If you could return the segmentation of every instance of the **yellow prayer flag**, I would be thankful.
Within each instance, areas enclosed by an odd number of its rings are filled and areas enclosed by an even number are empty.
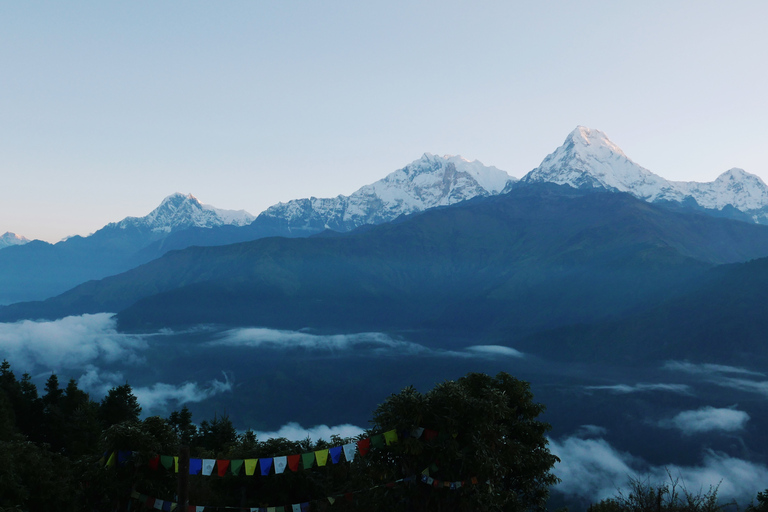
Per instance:
[[[327,498],[330,504],[333,505],[335,503],[336,499],[333,497],[329,497]]]
[[[329,451],[328,449],[325,449],[321,450],[315,451],[315,454],[318,466],[325,466],[327,462]]]
[[[111,467],[115,465],[116,461],[116,452],[112,452],[109,457],[106,463],[107,468],[108,467]]]
[[[244,463],[245,467],[245,472],[247,476],[253,476],[257,465],[258,459],[245,459]]]
[[[175,472],[178,473],[179,471],[179,458],[180,457],[176,456],[174,458],[174,464]]]
[[[384,433],[384,435],[385,441],[387,445],[390,445],[397,442],[398,438],[397,433],[395,429],[394,429]]]

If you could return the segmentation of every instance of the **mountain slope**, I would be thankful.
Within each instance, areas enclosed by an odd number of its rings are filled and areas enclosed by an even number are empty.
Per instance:
[[[340,232],[347,232],[364,225],[374,225],[392,221],[398,217],[435,207],[448,205],[476,197],[485,197],[500,193],[507,185],[516,181],[505,172],[493,167],[486,166],[476,160],[471,162],[459,156],[436,156],[426,152],[421,158],[374,183],[362,187],[349,196],[340,195],[333,198],[304,198],[274,205],[263,212],[249,225],[237,228],[226,226],[211,229],[193,228],[173,233],[149,246],[140,253],[145,261],[159,257],[171,250],[183,249],[192,245],[209,246],[246,242],[270,236],[306,237],[329,229]]]
[[[23,245],[6,248],[0,252],[0,304],[24,300],[41,299],[60,293],[80,283],[118,273],[148,261],[136,253],[148,245],[162,239],[172,233],[195,227],[221,226],[230,223],[241,226],[254,218],[243,211],[235,212],[217,209],[201,203],[191,195],[174,194],[164,199],[161,204],[145,217],[129,217],[117,223],[112,223],[87,237],[75,236],[54,244],[36,241]]]
[[[44,303],[19,304],[0,309],[0,321],[104,311],[120,311],[120,326],[130,329],[209,323],[295,328],[310,326],[346,330],[369,329],[435,329],[514,339],[548,327],[610,318],[670,294],[714,264],[745,260],[768,254],[768,228],[709,216],[676,213],[638,200],[626,194],[585,191],[545,184],[519,188],[506,195],[479,199],[418,214],[399,223],[387,224],[337,237],[293,239],[271,238],[223,247],[196,247],[174,252],[131,271],[97,282],[89,282]]]
[[[422,158],[370,185],[366,185],[349,196],[338,196],[334,198],[313,198],[295,200],[275,205],[264,211],[259,217],[278,219],[285,224],[289,232],[311,234],[327,229],[344,232],[368,224],[378,224],[391,221],[401,215],[414,213],[438,206],[450,205],[475,197],[484,197],[501,192],[509,182],[514,181],[507,173],[494,167],[487,167],[477,161],[470,162],[459,156],[449,156],[439,157],[425,152]]]
[[[8,247],[15,246],[23,245],[30,242],[30,240],[23,236],[18,235],[10,232],[7,232],[0,236],[0,250]]]
[[[522,349],[569,361],[606,361],[638,362],[652,360],[674,359],[701,362],[721,361],[736,365],[752,365],[768,361],[765,347],[768,322],[768,258],[760,258],[749,262],[720,266],[705,273],[700,280],[685,287],[680,295],[660,302],[648,310],[619,320],[563,327],[539,333],[519,343]]]
[[[578,188],[601,188],[614,191],[627,192],[643,200],[651,202],[675,202],[684,205],[691,203],[693,207],[717,215],[726,215],[758,223],[768,224],[768,186],[758,177],[739,169],[732,169],[724,173],[714,181],[706,183],[669,181],[644,168],[633,161],[601,131],[580,126],[569,134],[564,143],[544,159],[538,167],[519,180],[521,184],[546,182],[569,185]],[[728,208],[738,210],[742,215],[728,214]]]

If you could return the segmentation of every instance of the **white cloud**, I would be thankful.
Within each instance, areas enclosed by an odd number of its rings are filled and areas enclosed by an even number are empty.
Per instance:
[[[500,356],[509,357],[524,357],[523,353],[509,347],[497,345],[477,345],[475,346],[471,346],[466,348],[467,351],[480,355],[484,355],[490,357]]]
[[[683,372],[696,375],[701,375],[707,381],[715,385],[768,396],[768,381],[764,381],[754,380],[755,377],[765,377],[764,373],[754,371],[739,367],[713,364],[695,364],[687,362],[669,361],[662,366],[666,369]]]
[[[561,459],[552,471],[563,480],[555,488],[568,496],[591,503],[616,495],[620,488],[627,495],[629,479],[647,480],[652,484],[668,484],[670,475],[692,493],[705,492],[711,487],[718,487],[718,496],[721,501],[735,500],[742,504],[749,503],[758,492],[765,489],[765,483],[768,479],[768,468],[764,465],[733,457],[709,450],[704,453],[700,465],[694,466],[665,465],[649,466],[643,460],[628,453],[617,450],[603,439],[584,439],[576,437],[569,437],[561,440],[550,439],[550,450]]]
[[[150,386],[138,387],[132,387],[133,392],[142,408],[142,415],[147,416],[156,410],[165,411],[173,401],[174,407],[189,403],[194,403],[202,401],[224,392],[230,392],[234,386],[230,377],[224,372],[224,381],[215,379],[202,386],[196,382],[186,382],[176,385],[164,383],[157,383]],[[86,371],[78,380],[78,386],[95,398],[105,396],[110,389],[126,382],[121,372],[101,372],[93,366],[89,366]]]
[[[560,441],[550,440],[550,451],[562,461],[556,464],[553,472],[563,481],[555,487],[560,491],[566,494],[580,497],[592,501],[596,501],[615,495],[617,487],[632,478],[636,478],[637,474],[631,466],[635,463],[634,459],[630,454],[617,451],[605,439],[584,439],[576,437],[570,437]]]
[[[663,366],[664,369],[692,374],[698,374],[711,375],[715,373],[722,374],[738,374],[756,376],[765,376],[765,374],[758,372],[749,370],[744,368],[717,364],[698,364],[685,361],[666,361]]]
[[[230,330],[223,333],[218,340],[210,342],[211,345],[258,347],[294,349],[325,350],[347,350],[359,347],[377,349],[394,349],[411,353],[418,352],[427,352],[426,348],[417,344],[395,339],[383,333],[374,332],[346,334],[324,335],[298,331],[286,331],[255,327]]]
[[[285,438],[289,440],[296,441],[307,439],[308,437],[314,441],[323,440],[330,441],[333,434],[343,438],[359,436],[364,433],[364,429],[350,424],[344,424],[336,426],[318,425],[308,428],[304,428],[299,424],[295,422],[290,422],[276,431],[270,432],[256,432],[257,438],[262,440],[274,438]]]
[[[714,431],[736,432],[743,429],[750,416],[745,412],[729,408],[714,408],[709,406],[694,410],[681,412],[670,419],[662,420],[659,424],[663,427],[677,428],[685,434],[689,435]]]
[[[730,378],[722,378],[713,382],[723,387],[727,387],[744,391],[761,394],[767,396],[768,396],[768,381],[756,381],[744,379]]]
[[[369,349],[379,352],[388,351],[411,354],[427,354],[439,356],[472,358],[505,357],[524,357],[522,353],[512,348],[498,345],[481,345],[471,346],[461,351],[443,350],[433,350],[416,343],[394,338],[384,333],[373,332],[329,335],[300,331],[289,331],[254,327],[229,330],[221,334],[219,339],[208,343],[215,346],[240,346],[257,348],[261,347],[273,349],[292,349],[338,351],[356,349]]]
[[[642,392],[661,391],[682,394],[692,394],[689,385],[679,384],[656,383],[656,384],[639,383],[632,385],[622,384],[598,386],[585,386],[584,389],[593,390],[603,390],[617,394],[626,394]]]
[[[26,320],[14,323],[0,323],[0,358],[7,358],[15,368],[32,372],[37,365],[50,369],[79,368],[96,361],[113,362],[120,361],[132,363],[142,362],[137,353],[147,347],[146,341],[139,337],[117,333],[116,322],[111,313],[101,313],[92,315],[72,316],[53,321],[34,321]]]

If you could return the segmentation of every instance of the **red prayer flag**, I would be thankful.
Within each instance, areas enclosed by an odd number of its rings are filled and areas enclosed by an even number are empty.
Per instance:
[[[230,460],[217,460],[217,464],[218,474],[220,477],[224,477],[226,474],[230,464]]]
[[[148,463],[148,464],[151,469],[156,470],[158,469],[160,461],[160,456],[158,455],[148,460],[150,461]]]
[[[347,501],[352,502],[354,501],[354,498],[353,493],[349,492],[345,494]]]
[[[434,439],[438,436],[438,432],[435,430],[429,429],[425,429],[423,435],[424,435],[424,439],[427,441]]]
[[[299,465],[301,457],[299,454],[294,454],[296,455],[291,455],[287,456],[287,461],[289,469],[294,472],[297,472],[299,468]]]
[[[148,508],[154,509],[155,499],[156,498],[151,497],[147,497],[145,504]]]
[[[370,438],[366,438],[361,440],[357,442],[358,450],[359,454],[362,456],[366,455],[370,449],[371,443],[371,442]]]

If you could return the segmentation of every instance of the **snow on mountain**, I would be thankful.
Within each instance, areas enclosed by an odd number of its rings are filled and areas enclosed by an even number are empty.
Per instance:
[[[601,131],[580,126],[570,133],[563,144],[544,159],[540,165],[521,179],[524,183],[539,182],[550,182],[569,185],[575,188],[603,188],[631,193],[637,197],[648,201],[665,200],[683,201],[684,197],[670,182],[635,163]]]
[[[118,223],[111,223],[107,227],[126,229],[130,227],[142,229],[148,229],[155,233],[168,233],[174,230],[192,227],[198,227],[209,228],[229,224],[238,226],[247,225],[256,218],[243,210],[236,211],[219,209],[212,206],[203,204],[191,194],[187,195],[176,193],[165,198],[158,207],[144,217],[127,217]]]
[[[601,131],[580,126],[570,133],[563,144],[543,160],[540,166],[530,172],[521,179],[521,183],[548,182],[571,185],[576,188],[602,188],[630,193],[636,197],[651,202],[664,200],[682,202],[687,198],[693,198],[701,207],[720,210],[729,205],[750,215],[755,222],[768,223],[768,186],[758,177],[739,169],[732,169],[724,173],[714,181],[706,183],[669,181],[653,173],[634,162]]]
[[[742,169],[733,168],[720,175],[715,181],[706,183],[690,182],[674,182],[678,189],[691,196],[703,207],[719,209],[729,205],[746,212],[763,208],[768,204],[768,186],[757,176],[746,172]]]
[[[12,246],[23,245],[31,241],[23,236],[21,236],[11,232],[7,232],[0,236],[0,249]]]
[[[334,198],[309,198],[280,203],[269,208],[260,215],[286,220],[295,231],[316,231],[322,229],[346,231],[365,224],[376,224],[390,221],[401,215],[422,211],[429,208],[448,205],[479,196],[486,196],[500,193],[510,181],[516,181],[502,170],[484,165],[476,160],[471,162],[459,156],[437,156],[426,152],[421,158],[372,184],[364,186],[349,196],[340,195]]]

